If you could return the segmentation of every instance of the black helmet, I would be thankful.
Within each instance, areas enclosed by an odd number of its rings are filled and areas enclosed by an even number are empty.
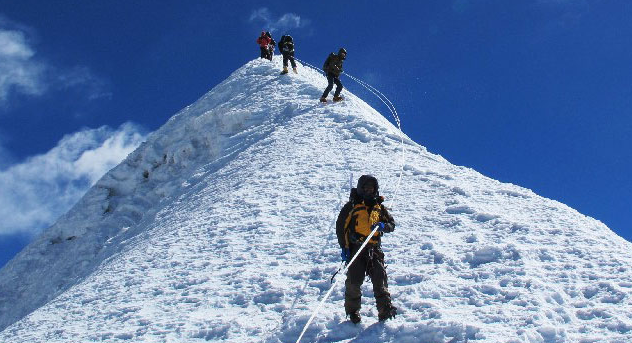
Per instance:
[[[341,47],[338,52],[338,55],[343,55],[343,53],[346,57],[347,53],[346,49]]]
[[[358,180],[357,185],[357,189],[356,191],[358,195],[364,199],[371,199],[377,197],[379,194],[378,189],[379,191],[379,186],[378,181],[374,176],[370,175],[362,175]],[[372,184],[374,189],[373,194],[365,194],[363,188],[366,184]]]

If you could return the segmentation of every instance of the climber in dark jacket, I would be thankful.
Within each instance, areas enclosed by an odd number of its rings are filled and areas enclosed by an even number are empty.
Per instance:
[[[379,187],[377,179],[370,175],[364,175],[359,178],[356,188],[352,189],[350,199],[342,208],[336,222],[336,232],[339,244],[342,250],[341,256],[343,260],[349,262],[375,227],[379,228],[358,256],[348,268],[345,286],[345,311],[353,323],[357,323],[361,320],[359,312],[361,305],[361,286],[366,275],[370,276],[378,310],[378,317],[381,322],[397,315],[396,308],[392,305],[387,283],[387,276],[384,261],[384,254],[381,248],[381,239],[384,233],[394,232],[395,224],[394,219],[383,204],[384,198],[380,196],[378,191]]]
[[[328,82],[328,85],[320,99],[321,102],[327,102],[327,97],[329,93],[332,90],[334,82],[336,85],[336,89],[334,94],[333,101],[336,102],[344,99],[339,95],[343,88],[343,86],[339,79],[340,75],[343,71],[342,65],[344,60],[346,59],[347,52],[344,48],[340,48],[338,54],[330,53],[323,66],[323,70],[326,74]]]
[[[279,49],[283,56],[283,70],[281,74],[288,74],[288,60],[291,63],[294,73],[297,73],[297,69],[296,64],[294,58],[295,51],[294,50],[294,45],[293,38],[289,35],[283,35],[279,43]]]
[[[267,55],[266,58],[271,61],[274,55],[275,48],[277,43],[276,42],[272,37],[271,33],[268,31],[265,32],[266,37],[268,37],[270,41],[268,45]]]

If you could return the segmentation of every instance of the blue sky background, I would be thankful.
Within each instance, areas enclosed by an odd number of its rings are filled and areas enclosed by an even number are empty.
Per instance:
[[[563,202],[583,213],[602,221],[620,236],[632,241],[632,182],[629,175],[632,165],[632,2],[625,0],[530,0],[326,1],[91,1],[0,0],[0,216],[0,267],[4,264],[39,232],[67,210],[94,181],[172,115],[201,96],[249,60],[259,56],[255,39],[262,29],[271,30],[277,40],[284,32],[294,35],[298,58],[320,67],[328,53],[344,46],[348,51],[345,70],[383,91],[398,108],[404,131],[416,141],[455,164],[467,166],[493,178],[532,189],[540,195]],[[345,86],[385,113],[384,106],[348,79],[343,79]]]

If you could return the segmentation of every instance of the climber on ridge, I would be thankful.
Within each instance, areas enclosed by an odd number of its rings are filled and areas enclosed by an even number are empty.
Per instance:
[[[283,56],[283,70],[281,74],[288,74],[288,60],[290,61],[294,73],[297,73],[297,69],[296,64],[294,58],[294,45],[293,38],[289,35],[285,35],[280,38],[279,44],[279,49]]]
[[[260,58],[263,58],[268,59],[269,52],[269,48],[268,46],[271,42],[271,38],[267,36],[265,31],[262,31],[261,34],[256,41],[258,45],[259,43],[260,49],[260,54],[261,52]]]
[[[266,36],[270,39],[270,41],[268,45],[267,55],[266,58],[271,61],[274,55],[275,48],[277,43],[276,42],[272,37],[271,33],[268,31],[265,32]]]
[[[341,256],[343,260],[349,262],[359,249],[367,237],[377,225],[378,229],[358,256],[348,268],[345,286],[345,300],[344,305],[346,314],[355,325],[361,321],[360,313],[361,303],[361,287],[366,274],[370,277],[378,311],[378,318],[381,322],[394,317],[397,313],[396,308],[392,305],[387,283],[387,275],[384,260],[384,254],[381,248],[381,239],[383,235],[394,231],[395,225],[394,219],[382,203],[384,199],[378,192],[379,187],[377,179],[370,175],[363,175],[358,179],[357,188],[352,189],[349,201],[342,207],[336,222],[336,232],[339,244],[342,250]]]
[[[323,69],[326,74],[328,82],[328,85],[320,99],[321,102],[327,102],[327,97],[329,93],[332,90],[334,82],[336,85],[336,89],[334,93],[333,101],[336,102],[343,100],[343,98],[339,95],[343,88],[343,86],[339,79],[340,75],[343,71],[343,67],[342,66],[343,62],[346,58],[347,53],[344,48],[339,48],[338,54],[330,53],[326,60],[324,64]]]

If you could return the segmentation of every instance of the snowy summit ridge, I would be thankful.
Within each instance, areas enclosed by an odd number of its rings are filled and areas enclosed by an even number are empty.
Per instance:
[[[396,128],[367,104],[345,90],[345,102],[322,105],[316,102],[326,83],[323,76],[299,64],[299,74],[280,75],[280,59],[251,61],[189,107],[176,114],[118,166],[110,171],[66,214],[0,271],[0,342],[77,342],[93,341],[200,342],[294,342],[318,301],[330,286],[329,279],[340,263],[333,223],[348,195],[350,175],[374,174],[380,181],[382,193],[397,223],[396,231],[382,239],[389,271],[389,288],[400,315],[379,325],[369,283],[365,283],[361,325],[352,325],[344,316],[342,288],[336,290],[305,335],[302,342],[632,342],[632,270],[631,245],[601,223],[557,202],[541,197],[524,188],[492,180],[468,168],[455,166],[406,138],[402,144]],[[395,203],[391,202],[400,170],[399,157],[404,147],[407,151],[401,186]]]

